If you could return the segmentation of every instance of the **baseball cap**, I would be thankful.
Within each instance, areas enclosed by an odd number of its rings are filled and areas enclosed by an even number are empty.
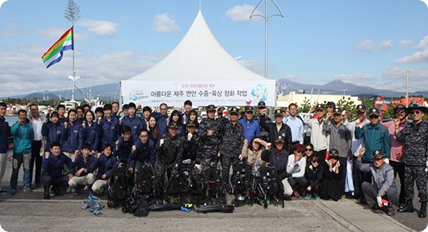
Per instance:
[[[402,110],[406,111],[406,107],[402,104],[397,105],[394,109],[394,111]]]
[[[217,110],[218,113],[223,113],[223,112],[225,108],[223,107],[219,107]]]
[[[207,112],[214,111],[215,112],[216,110],[215,106],[211,104],[212,105],[208,105],[207,108]]]
[[[230,115],[238,115],[239,113],[238,109],[235,107],[233,107],[230,111]]]
[[[324,106],[321,104],[317,104],[316,106],[316,110],[324,110]]]
[[[278,136],[275,141],[277,143],[284,143],[284,140],[282,136]]]
[[[359,112],[365,112],[366,110],[366,106],[362,104],[360,104],[356,107],[356,111]]]
[[[369,113],[369,115],[380,115],[380,113],[379,109],[371,109]]]
[[[330,101],[328,101],[326,105],[328,106],[332,106],[334,108],[336,106],[334,102]]]
[[[381,159],[385,157],[384,154],[385,153],[381,150],[375,150],[373,153],[373,157],[371,158],[376,159]]]
[[[186,125],[186,127],[196,127],[197,123],[196,121],[190,120],[189,120]]]
[[[264,101],[262,101],[258,103],[258,108],[262,109],[266,107],[266,105]]]
[[[179,122],[171,121],[168,126],[170,129],[178,129],[179,126],[178,123]]]
[[[339,108],[335,108],[333,112],[334,115],[338,114],[342,114],[342,110]]]
[[[282,118],[283,114],[283,110],[279,109],[275,110],[275,116],[281,116]]]
[[[333,150],[332,148],[329,152],[329,159],[333,157],[339,157],[339,153],[338,150],[333,148]]]
[[[252,114],[253,110],[253,107],[251,106],[245,106],[245,112],[251,112]]]

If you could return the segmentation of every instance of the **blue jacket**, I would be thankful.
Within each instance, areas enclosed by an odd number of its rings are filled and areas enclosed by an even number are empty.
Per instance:
[[[112,171],[115,164],[117,160],[113,155],[111,155],[108,157],[103,153],[102,153],[99,158],[94,161],[91,170],[95,170],[98,169],[98,171],[96,177],[98,179],[102,179],[102,175],[106,174],[107,178],[105,179],[109,179],[112,175]]]
[[[62,134],[61,139],[62,151],[65,152],[73,153],[77,150],[81,150],[83,143],[83,129],[81,125],[81,124],[74,123],[73,127],[69,122],[67,128],[66,128],[62,125],[64,133]]]
[[[366,125],[362,128],[356,126],[355,133],[355,138],[360,139],[364,137],[365,144],[364,146],[366,150],[362,160],[369,162],[373,162],[372,156],[375,150],[382,150],[386,158],[390,158],[390,140],[389,133],[388,129],[379,123],[372,125],[371,123]]]
[[[97,132],[98,138],[101,142],[102,145],[102,149],[105,145],[109,144],[114,148],[117,140],[120,134],[120,128],[119,121],[116,117],[112,116],[111,120],[109,121],[104,117],[98,125],[97,128]]]
[[[138,132],[142,131],[140,130],[147,127],[144,119],[136,117],[131,118],[129,117],[125,117],[123,120],[122,125],[125,125],[130,127],[131,129],[131,135],[133,140],[136,141],[140,138],[139,137]]]
[[[10,128],[8,122],[6,122],[4,117],[3,117],[1,118],[0,119],[0,153],[6,153],[8,150],[8,138],[10,135]]]
[[[157,120],[158,134],[159,138],[163,136],[163,135],[168,133],[168,128],[167,121],[168,117],[167,115],[165,116],[160,116],[156,118]]]
[[[34,140],[34,135],[33,128],[27,121],[25,125],[24,125],[16,123],[12,125],[11,132],[12,137],[13,135],[14,143],[14,147],[13,149],[14,153],[20,154],[24,154],[31,153],[31,149],[33,140]]]
[[[132,135],[129,141],[124,141],[123,137],[121,136],[118,138],[119,142],[119,149],[115,150],[115,154],[118,160],[121,162],[127,163],[130,162],[132,157],[131,156],[132,147],[134,144],[132,137]],[[115,147],[116,149],[116,144]]]
[[[242,118],[244,119],[239,119],[238,122],[239,122],[243,125],[244,133],[244,138],[248,140],[249,144],[254,136],[259,137],[260,135],[260,128],[259,124],[256,120],[252,119],[248,124],[248,122],[246,118]]]
[[[156,160],[156,155],[155,144],[153,140],[149,139],[144,145],[141,141],[142,140],[138,140],[136,144],[136,150],[132,155],[131,161],[130,163],[130,167],[135,168],[135,164],[137,160],[138,161],[142,162],[145,160],[149,160],[154,168]]]
[[[55,158],[51,153],[48,158],[43,158],[43,165],[42,175],[47,175],[52,177],[53,178],[57,178],[63,175],[63,172],[64,164],[71,168],[72,167],[72,163],[71,159],[62,153],[57,157],[59,158]]]
[[[46,123],[43,123],[42,130],[42,135],[45,136],[46,136],[46,140],[45,151],[49,152],[51,147],[51,144],[56,141],[61,142],[61,136],[63,132],[63,126],[58,122],[56,126],[55,124],[50,121]]]
[[[85,128],[83,128],[83,143],[86,143],[90,145],[92,151],[97,151],[98,149],[99,140],[97,134],[97,124],[95,123],[91,123],[93,124],[89,127],[88,123],[86,121],[85,123]]]
[[[75,176],[75,172],[82,168],[88,169],[87,170],[87,172],[82,172],[80,176],[85,176],[88,174],[93,172],[93,168],[95,161],[96,163],[97,158],[92,155],[89,155],[85,163],[83,156],[84,155],[80,155],[76,156],[75,160],[72,164],[70,169],[70,173]]]
[[[59,123],[62,124],[65,122],[69,123],[68,122],[68,118],[59,118]]]

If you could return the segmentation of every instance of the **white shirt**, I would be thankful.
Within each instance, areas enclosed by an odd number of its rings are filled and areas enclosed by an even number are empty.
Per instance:
[[[31,115],[30,117],[30,121],[33,128],[34,134],[34,141],[41,141],[43,137],[41,132],[42,128],[43,122],[44,119],[40,116],[39,116],[38,120],[34,119]]]
[[[305,121],[305,122],[311,130],[311,143],[312,143],[314,147],[314,151],[318,152],[323,150],[328,149],[328,137],[327,133],[323,130],[323,121],[319,122],[318,119],[308,119],[310,120]]]
[[[301,157],[295,164],[294,162],[295,158],[294,154],[293,154],[289,156],[286,170],[288,174],[289,173],[293,175],[291,176],[296,178],[299,177],[303,177],[305,174],[306,165],[306,161],[305,157]]]
[[[364,147],[364,143],[365,143],[364,137],[360,139],[356,139],[355,136],[355,128],[358,127],[363,127],[366,125],[370,124],[370,121],[366,118],[364,122],[359,123],[359,119],[356,120],[351,122],[345,121],[347,122],[343,123],[350,132],[351,132],[352,136],[352,140],[351,151],[354,156],[357,157],[359,156],[359,152],[360,148]]]
[[[293,120],[290,115],[287,118],[283,119],[283,123],[289,126],[291,130],[292,136],[292,142],[298,142],[301,144],[303,144],[303,138],[304,126],[302,120],[301,120],[296,116]]]

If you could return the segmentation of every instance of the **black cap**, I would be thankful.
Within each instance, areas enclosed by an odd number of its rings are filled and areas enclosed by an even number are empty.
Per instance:
[[[376,159],[381,159],[385,158],[384,153],[382,150],[375,150],[373,153],[373,157],[371,158]]]
[[[197,127],[198,122],[197,121],[189,120],[186,125],[186,127]]]
[[[282,117],[283,116],[283,112],[285,112],[281,109],[276,109],[275,112],[275,116],[281,116]]]
[[[366,106],[362,104],[360,104],[356,107],[356,111],[359,112],[365,112],[366,110]]]
[[[233,107],[230,111],[230,115],[238,115],[239,113],[238,109],[235,107]]]
[[[264,101],[260,101],[258,104],[258,108],[262,108],[260,109],[265,108],[266,108],[266,105]]]
[[[335,108],[333,112],[334,115],[338,114],[342,114],[342,110],[339,108]]]
[[[129,102],[129,108],[135,108],[136,110],[136,106],[135,103],[131,102],[130,104]]]
[[[316,109],[317,110],[324,110],[324,105],[320,104],[317,104]]]
[[[338,150],[333,148],[334,149],[330,149],[329,154],[329,159],[333,157],[339,157],[339,153]]]
[[[419,110],[424,113],[428,113],[428,108],[417,103],[410,105],[407,110],[409,114],[412,110]]]
[[[217,110],[218,113],[224,113],[222,112],[226,109],[223,107],[219,107]]]
[[[103,106],[103,110],[112,110],[112,105],[110,104],[106,104]]]
[[[371,109],[369,112],[369,116],[372,115],[378,115],[379,117],[380,113],[379,109]]]
[[[253,110],[253,107],[251,106],[245,106],[245,112],[251,112],[252,114]]]
[[[143,109],[143,112],[148,111],[149,111],[151,114],[152,110],[149,106],[145,106]]]
[[[402,110],[406,110],[406,107],[402,104],[397,105],[394,109],[394,111]]]
[[[168,126],[170,129],[178,129],[179,125],[178,122],[172,121],[171,121]]]
[[[282,136],[278,136],[275,141],[275,143],[284,143],[284,138]]]
[[[215,106],[211,104],[212,105],[208,105],[207,108],[207,112],[214,111],[215,112],[216,110]]]
[[[334,102],[330,101],[328,101],[326,105],[329,106],[333,106],[333,108],[336,106]]]
[[[188,105],[192,106],[192,102],[190,100],[186,100],[184,103],[184,105]]]

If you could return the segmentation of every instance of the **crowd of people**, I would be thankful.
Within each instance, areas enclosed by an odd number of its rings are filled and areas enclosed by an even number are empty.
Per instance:
[[[116,101],[92,112],[89,104],[66,112],[64,105],[60,105],[45,118],[40,116],[37,103],[29,105],[29,112],[20,109],[17,122],[5,121],[6,104],[0,101],[0,182],[3,178],[7,159],[12,160],[13,171],[10,180],[10,194],[16,194],[19,170],[22,164],[24,170],[23,191],[32,192],[33,188],[44,187],[44,199],[73,191],[77,196],[85,187],[89,194],[103,194],[115,169],[120,164],[125,164],[130,175],[138,171],[143,163],[148,161],[155,168],[155,180],[156,198],[163,199],[165,191],[165,181],[177,172],[183,160],[190,158],[203,181],[209,178],[209,170],[213,163],[221,168],[222,194],[230,193],[230,170],[232,165],[240,160],[250,164],[255,186],[261,182],[260,168],[268,163],[275,169],[278,182],[285,199],[290,200],[294,197],[299,197],[339,201],[342,197],[358,199],[368,209],[383,210],[390,216],[394,215],[394,204],[400,212],[413,212],[414,181],[417,187],[421,204],[418,217],[426,218],[428,162],[428,124],[423,118],[428,111],[426,107],[415,105],[406,108],[403,104],[395,107],[395,119],[384,122],[378,109],[367,110],[363,104],[356,107],[357,119],[349,122],[343,115],[342,110],[329,101],[326,105],[319,104],[310,110],[311,117],[303,119],[297,115],[297,104],[290,104],[286,113],[283,109],[275,109],[273,120],[268,116],[265,102],[259,102],[255,111],[253,106],[246,106],[241,109],[234,107],[227,110],[229,117],[224,116],[225,107],[206,106],[207,117],[199,120],[198,111],[192,108],[192,101],[184,102],[184,113],[174,109],[169,116],[166,103],[159,104],[159,112],[153,112],[150,107],[142,107],[142,117],[136,117],[137,107],[133,102],[121,107]],[[8,139],[12,135],[14,143],[13,157],[7,158]],[[311,129],[309,142],[305,144],[303,129],[305,125]],[[401,189],[397,189],[395,179],[398,173]],[[0,193],[5,193],[0,184]]]

